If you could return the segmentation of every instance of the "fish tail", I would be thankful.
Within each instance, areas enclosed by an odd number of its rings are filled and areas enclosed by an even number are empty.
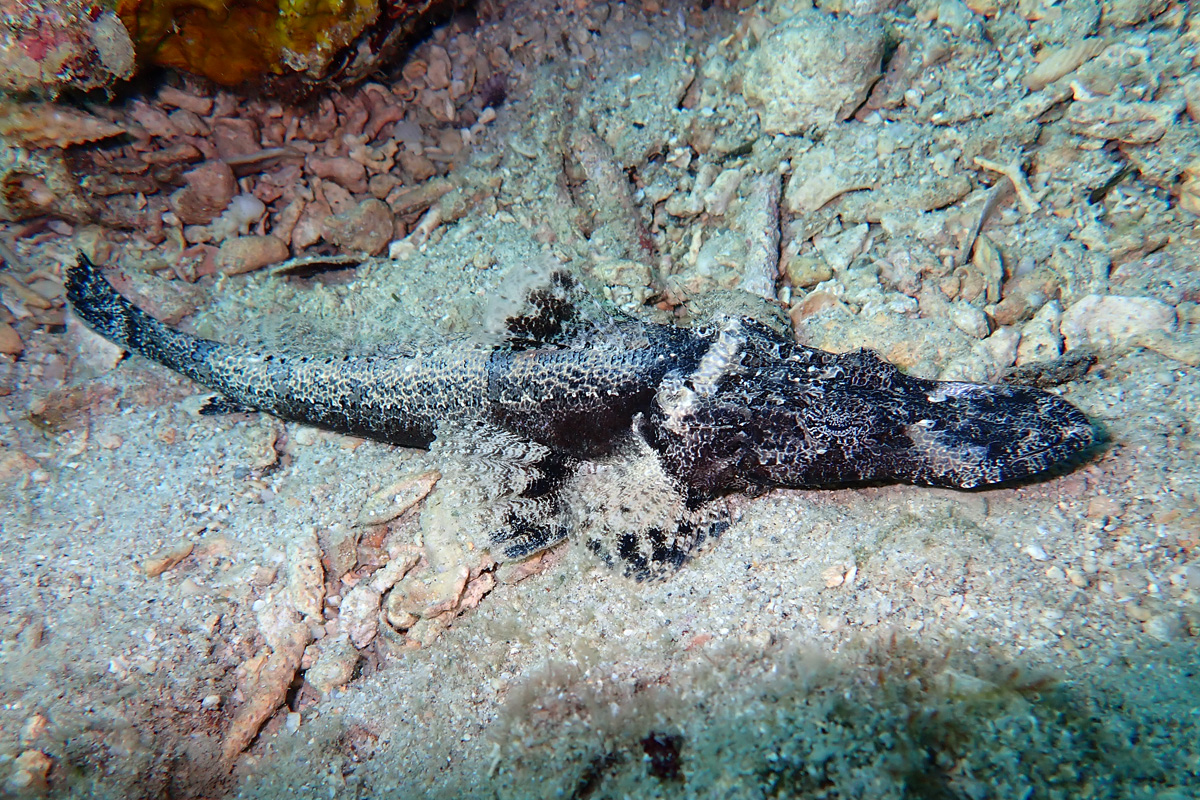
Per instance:
[[[144,311],[117,292],[99,268],[81,253],[78,262],[67,269],[65,277],[66,296],[74,312],[89,328],[120,347],[138,354],[192,377],[214,343],[171,328]]]

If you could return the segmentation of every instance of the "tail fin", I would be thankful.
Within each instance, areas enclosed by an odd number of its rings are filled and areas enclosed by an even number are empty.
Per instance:
[[[87,326],[97,333],[121,347],[132,350],[130,329],[139,310],[117,292],[102,274],[101,270],[90,261],[86,255],[80,254],[78,262],[67,269],[65,280],[66,296],[73,310]]]
[[[65,277],[66,296],[73,310],[89,328],[119,346],[195,378],[197,365],[215,344],[171,328],[150,315],[119,294],[102,273],[85,255],[80,254],[78,262],[67,270]]]

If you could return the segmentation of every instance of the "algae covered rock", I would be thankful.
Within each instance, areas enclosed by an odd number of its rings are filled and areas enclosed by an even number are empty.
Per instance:
[[[88,90],[106,88],[132,77],[139,66],[163,66],[198,75],[227,86],[252,85],[279,92],[302,93],[304,89],[327,84],[347,85],[360,80],[398,53],[419,23],[456,6],[458,0],[122,0],[101,4],[79,0],[41,0],[14,4],[0,16],[0,93],[56,96],[64,89]]]
[[[395,53],[416,24],[430,12],[454,6],[452,0],[238,0],[119,0],[116,10],[135,42],[139,61],[201,75],[223,85],[232,86],[252,82],[270,86],[279,79],[294,79],[301,85],[322,82],[355,82]]]
[[[130,78],[134,70],[134,46],[128,33],[114,13],[85,0],[40,0],[35,2],[5,4],[4,13],[0,14],[0,92],[15,94],[28,93],[53,97],[65,88],[88,90],[106,86],[117,80]]]

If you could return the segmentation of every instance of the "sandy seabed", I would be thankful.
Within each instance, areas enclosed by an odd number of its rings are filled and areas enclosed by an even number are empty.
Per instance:
[[[778,2],[744,9],[590,3],[567,9],[531,0],[439,28],[409,59],[427,66],[482,51],[507,79],[504,103],[461,140],[424,206],[378,186],[389,208],[411,214],[385,256],[341,272],[291,279],[262,271],[188,283],[186,327],[215,338],[378,351],[408,340],[479,330],[524,265],[560,261],[612,306],[681,325],[715,312],[752,314],[794,331],[801,343],[841,351],[867,346],[921,376],[996,381],[1008,371],[1087,353],[1095,359],[1053,389],[1090,415],[1106,441],[1085,459],[1027,484],[964,493],[905,486],[774,492],[730,501],[736,524],[668,580],[636,583],[571,543],[528,565],[496,564],[477,542],[439,539],[474,493],[459,494],[440,456],[362,441],[256,415],[196,416],[198,386],[138,358],[118,362],[90,335],[9,315],[25,351],[0,365],[0,624],[0,780],[12,796],[179,797],[519,797],[1192,798],[1200,795],[1200,466],[1197,462],[1200,118],[1195,11],[1186,4],[863,3],[809,10]],[[21,260],[58,276],[88,231],[65,225],[15,243]],[[325,241],[368,241],[366,222],[324,231]],[[389,517],[386,507],[418,480],[438,482]],[[342,188],[320,202],[359,210],[364,192]],[[414,573],[380,584],[381,570],[411,555]],[[283,224],[283,202],[269,206],[260,234]],[[803,71],[825,59],[834,65],[824,86]],[[111,234],[116,246],[138,251],[137,234]],[[805,90],[808,105],[772,102]]]

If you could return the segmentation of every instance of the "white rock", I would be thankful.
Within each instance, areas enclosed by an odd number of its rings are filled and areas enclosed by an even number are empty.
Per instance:
[[[412,569],[419,562],[419,556],[413,555],[406,558],[399,558],[391,561],[373,574],[370,581],[370,585],[374,591],[382,595],[390,589]]]
[[[757,178],[738,216],[738,227],[744,235],[747,251],[739,287],[746,291],[773,301],[775,297],[779,270],[779,209],[781,194],[781,181],[778,174],[772,172]]]
[[[1162,642],[1170,642],[1180,638],[1183,632],[1183,625],[1181,619],[1175,614],[1166,613],[1153,616],[1143,623],[1143,629],[1146,634]]]
[[[356,586],[348,592],[341,602],[339,619],[342,631],[346,633],[356,648],[364,648],[372,642],[378,633],[378,614],[381,603],[381,596],[367,582]]]
[[[1062,354],[1062,338],[1060,332],[1060,324],[1062,316],[1061,308],[1057,301],[1050,301],[1043,306],[1032,319],[1025,323],[1022,329],[1017,351],[1017,363],[1021,365],[1052,360]]]
[[[272,649],[277,651],[285,648],[287,642],[299,635],[296,630],[303,628],[300,616],[287,600],[278,596],[267,597],[256,610],[256,619],[260,633]]]
[[[988,336],[990,327],[986,314],[979,309],[965,302],[957,301],[950,305],[949,317],[955,326],[965,333],[977,339],[982,339]]]
[[[88,329],[73,312],[66,314],[67,336],[71,350],[75,355],[74,367],[88,377],[101,375],[113,370],[125,355],[123,349]]]
[[[998,329],[981,343],[991,356],[996,367],[1001,370],[1011,367],[1016,362],[1017,354],[1021,333],[1013,326],[1006,326]]]
[[[329,695],[334,689],[343,686],[351,680],[360,656],[345,634],[336,636],[330,636],[309,648],[316,651],[315,661],[305,673],[305,680],[324,696]]]
[[[1043,562],[1048,560],[1049,556],[1041,546],[1037,544],[1029,544],[1021,551],[1037,562]]]
[[[1084,347],[1110,349],[1136,344],[1139,337],[1149,334],[1170,333],[1175,330],[1177,322],[1175,309],[1154,298],[1111,295],[1087,295],[1072,305],[1062,314],[1061,331],[1066,341],[1066,350]]]
[[[861,223],[846,230],[831,238],[823,237],[813,241],[825,261],[835,273],[839,273],[847,269],[857,256],[863,252],[869,232],[869,224]]]
[[[824,13],[813,11],[797,14],[767,32],[758,48],[749,55],[742,90],[748,101],[762,108],[762,122],[767,133],[797,134],[826,129],[850,116],[863,101],[879,75],[884,44],[883,28],[876,18],[836,18]]]
[[[705,211],[711,215],[718,216],[723,215],[728,209],[730,203],[735,195],[743,177],[741,169],[731,168],[721,172],[703,196]]]
[[[848,192],[872,188],[877,180],[873,170],[838,158],[833,148],[826,145],[819,145],[796,159],[784,193],[784,205],[791,213],[806,214],[816,211],[837,197]]]

